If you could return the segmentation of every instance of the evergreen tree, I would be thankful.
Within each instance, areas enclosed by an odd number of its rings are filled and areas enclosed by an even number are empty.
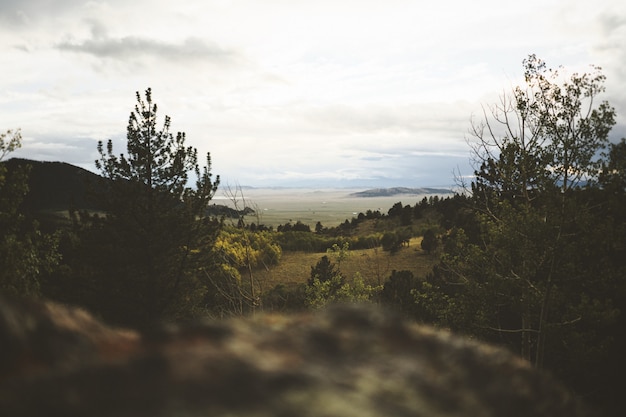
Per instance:
[[[419,284],[418,280],[414,276],[413,272],[406,270],[392,270],[390,277],[386,280],[380,292],[379,298],[381,303],[406,314],[412,314],[417,310],[415,301],[412,292]]]
[[[435,233],[432,229],[428,229],[424,234],[423,239],[421,243],[421,248],[429,254],[436,250],[439,244],[438,239]]]
[[[174,135],[170,132],[170,119],[167,115],[162,128],[157,128],[157,105],[153,102],[151,88],[145,91],[145,102],[137,92],[137,104],[129,119],[127,130],[127,154],[114,155],[111,139],[106,146],[100,141],[97,148],[101,158],[95,162],[102,175],[109,180],[107,190],[96,197],[105,209],[103,217],[83,216],[83,223],[88,220],[92,225],[87,231],[92,245],[89,249],[96,258],[96,307],[102,314],[115,321],[132,324],[140,324],[157,319],[183,317],[195,314],[199,304],[207,291],[199,271],[211,262],[209,255],[219,227],[218,222],[207,215],[207,209],[219,183],[219,177],[212,181],[210,154],[206,155],[206,165],[200,170],[196,148],[185,146],[185,134],[180,132]],[[195,179],[195,187],[188,186],[191,179]]]
[[[330,281],[334,278],[338,277],[342,285],[344,281],[344,278],[340,271],[338,266],[330,260],[328,256],[324,255],[316,264],[315,266],[311,266],[311,270],[310,277],[308,281],[308,285],[313,285],[314,280],[316,279],[322,282]]]

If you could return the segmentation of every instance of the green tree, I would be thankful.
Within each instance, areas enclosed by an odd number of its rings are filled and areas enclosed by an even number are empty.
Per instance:
[[[326,254],[316,263],[316,265],[311,267],[310,277],[308,281],[308,285],[313,285],[314,280],[316,279],[322,282],[332,281],[334,278],[338,278],[338,283],[343,284],[345,280],[339,269],[338,265],[332,262]]]
[[[419,286],[419,281],[416,279],[411,271],[405,270],[398,271],[392,270],[391,275],[384,283],[380,292],[379,299],[383,304],[409,315],[415,314],[416,306],[412,291]]]
[[[9,171],[4,164],[0,164],[0,290],[5,293],[26,296],[41,296],[41,279],[44,274],[51,271],[58,265],[60,258],[58,251],[58,236],[42,233],[39,229],[37,222],[27,217],[20,207],[24,198],[28,192],[28,178],[31,166],[21,165]],[[7,155],[21,147],[21,130],[9,130],[0,135],[0,162]]]
[[[502,332],[515,332],[521,335],[521,355],[541,366],[544,358],[546,340],[551,322],[569,322],[568,317],[558,317],[566,307],[557,312],[555,291],[564,292],[563,285],[573,286],[565,273],[571,243],[581,240],[584,232],[580,227],[580,217],[590,213],[576,198],[575,191],[597,175],[599,163],[598,155],[608,142],[608,135],[614,123],[615,111],[606,101],[596,105],[596,96],[604,91],[605,78],[596,66],[589,72],[564,78],[561,70],[548,69],[543,61],[532,55],[524,61],[526,85],[515,88],[511,97],[503,97],[501,104],[491,108],[491,116],[485,112],[483,121],[472,125],[474,157],[478,167],[472,193],[481,216],[483,249],[489,254],[494,267],[491,272],[490,285],[503,287],[497,293],[506,296],[502,302],[514,309],[521,321],[513,328],[507,329],[493,323],[484,325]]]
[[[366,283],[358,272],[350,282],[345,281],[341,275],[335,275],[328,280],[322,281],[316,277],[307,286],[305,290],[305,305],[310,308],[321,308],[329,304],[336,303],[360,303],[370,301],[376,294],[380,292],[381,287],[374,287]]]
[[[609,153],[605,156],[609,159],[603,163],[599,180],[601,185],[612,193],[617,194],[623,194],[626,190],[626,138],[622,138],[620,142],[609,145]]]
[[[579,392],[585,391],[583,373],[590,375],[606,355],[611,342],[610,329],[617,317],[612,297],[620,268],[611,253],[618,249],[606,236],[617,237],[614,231],[622,229],[612,213],[613,204],[604,204],[597,196],[605,191],[591,188],[594,180],[606,178],[620,169],[597,169],[602,166],[599,156],[608,142],[608,134],[614,123],[614,111],[606,101],[598,103],[597,97],[603,90],[604,76],[593,66],[591,72],[564,77],[562,70],[549,70],[541,60],[532,55],[525,62],[525,83],[483,114],[483,120],[472,124],[472,151],[476,169],[471,191],[474,224],[471,235],[458,228],[445,236],[441,261],[433,273],[413,294],[421,310],[441,325],[509,346],[536,366],[548,368],[567,380]],[[573,368],[586,370],[576,376]]]
[[[381,286],[374,287],[365,283],[361,275],[357,272],[352,280],[348,281],[340,269],[341,264],[350,254],[349,250],[350,246],[348,242],[344,242],[341,246],[337,242],[327,249],[327,255],[325,255],[318,261],[316,265],[311,267],[311,273],[305,289],[305,305],[308,307],[319,308],[331,303],[342,302],[361,302],[368,301],[377,293],[381,290]],[[336,264],[329,259],[330,255],[336,260]]]
[[[218,317],[240,315],[250,312],[254,313],[257,307],[261,306],[260,291],[263,283],[253,278],[255,271],[260,268],[265,269],[271,266],[278,264],[282,255],[282,249],[274,240],[275,234],[265,231],[253,232],[244,228],[238,228],[225,226],[217,237],[212,254],[221,264],[218,269],[209,270],[205,269],[207,278],[210,282],[207,307],[210,312]],[[247,280],[242,279],[242,274],[247,275]]]
[[[393,232],[385,232],[381,238],[381,243],[383,251],[388,251],[394,253],[399,250],[401,246],[401,242],[399,237],[397,233]]]
[[[97,252],[96,288],[99,294],[100,313],[118,322],[141,324],[156,319],[182,317],[194,314],[207,290],[199,271],[211,263],[210,253],[219,228],[219,223],[207,214],[207,209],[219,183],[219,177],[212,179],[210,154],[206,154],[206,165],[200,169],[196,148],[185,146],[185,134],[180,132],[174,135],[170,132],[171,119],[166,115],[162,128],[157,127],[157,105],[153,102],[151,88],[145,91],[145,100],[137,93],[137,104],[130,115],[127,130],[127,154],[114,155],[112,141],[98,143],[100,158],[95,165],[109,182],[106,191],[97,196],[106,212],[102,217],[88,216],[92,224],[87,233],[97,238],[89,238],[96,245],[88,250]],[[188,185],[195,180],[195,187]]]
[[[334,243],[331,247],[326,250],[326,253],[334,257],[337,263],[337,268],[339,269],[343,261],[350,256],[350,243],[346,241],[342,244]]]
[[[429,254],[430,254],[437,249],[439,245],[439,241],[435,233],[432,229],[427,229],[423,237],[421,244],[421,248]]]
[[[599,67],[591,67],[591,72],[571,75],[567,80],[560,70],[547,69],[545,62],[531,54],[524,62],[525,76],[525,86],[515,87],[511,96],[503,96],[500,103],[485,110],[481,121],[473,123],[470,131],[473,156],[477,166],[476,181],[472,184],[474,197],[480,196],[489,205],[487,191],[496,192],[498,197],[514,199],[528,205],[539,192],[560,188],[562,194],[583,184],[597,175],[600,162],[599,153],[608,143],[608,135],[615,122],[615,111],[606,101],[596,104],[597,96],[605,90],[604,85],[605,78]]]
[[[571,75],[569,80],[560,83],[561,71],[547,68],[545,62],[531,54],[525,62],[525,78],[529,91],[526,97],[520,97],[517,102],[527,107],[534,124],[539,127],[540,136],[546,140],[545,148],[550,177],[564,192],[578,186],[580,182],[596,175],[599,162],[598,154],[608,143],[608,136],[615,122],[615,111],[606,100],[596,104],[595,100],[599,94],[605,91],[604,83],[606,79],[599,67],[592,66],[590,72],[580,74],[576,73]]]

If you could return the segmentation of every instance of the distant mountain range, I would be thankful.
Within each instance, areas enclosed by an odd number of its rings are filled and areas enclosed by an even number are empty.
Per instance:
[[[378,188],[352,193],[349,196],[368,198],[366,197],[390,197],[398,195],[415,195],[438,194],[451,194],[454,192],[450,189],[436,188],[418,188],[396,187],[391,188]]]

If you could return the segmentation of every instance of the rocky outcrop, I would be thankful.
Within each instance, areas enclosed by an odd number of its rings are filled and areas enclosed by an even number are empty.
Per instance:
[[[391,314],[367,306],[337,306],[318,313],[290,316],[276,315],[160,327],[152,331],[138,332],[107,327],[83,311],[52,304],[1,298],[0,303],[0,411],[7,416],[302,416],[428,416],[581,416],[586,414],[556,381],[530,367],[527,363],[506,351],[405,322]]]

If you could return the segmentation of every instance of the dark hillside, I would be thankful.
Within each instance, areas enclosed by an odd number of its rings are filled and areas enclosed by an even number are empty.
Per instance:
[[[63,211],[72,208],[80,210],[102,210],[90,195],[101,193],[107,180],[101,176],[79,167],[63,162],[46,162],[15,158],[6,161],[0,162],[6,166],[9,174],[19,166],[27,165],[31,166],[29,178],[29,193],[25,196],[22,206],[24,210],[30,212],[53,211]],[[237,218],[242,215],[249,215],[254,213],[253,209],[247,208],[239,212],[223,205],[212,204],[207,211],[209,215]]]
[[[96,174],[79,167],[64,162],[44,162],[15,158],[2,163],[7,167],[9,172],[22,165],[31,165],[29,180],[29,192],[24,199],[23,208],[28,211],[57,210],[66,210],[72,207],[80,209],[100,209],[89,198],[89,191],[90,187],[95,190],[103,186],[104,179]]]

